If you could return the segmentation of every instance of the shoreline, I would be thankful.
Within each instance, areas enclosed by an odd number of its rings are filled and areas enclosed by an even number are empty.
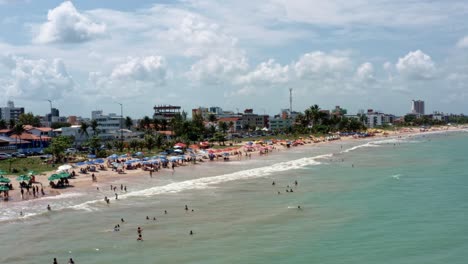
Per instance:
[[[84,191],[92,191],[99,187],[110,186],[113,182],[118,181],[130,182],[133,177],[150,177],[149,172],[141,169],[125,170],[125,174],[120,174],[110,169],[104,171],[100,170],[96,170],[95,175],[97,178],[97,182],[93,182],[91,176],[92,171],[85,174],[77,173],[75,178],[70,179],[70,183],[73,187],[61,189],[53,189],[49,187],[49,183],[47,179],[51,174],[56,173],[55,171],[50,171],[35,178],[44,188],[46,195],[44,196],[40,195],[36,198],[25,199],[22,201],[19,189],[19,184],[16,179],[10,178],[14,188],[10,193],[10,201],[1,201],[1,207],[8,207],[22,203],[27,203],[57,196]],[[339,142],[345,142],[349,141],[356,142],[367,140],[373,140],[409,137],[420,135],[425,135],[448,132],[455,132],[466,131],[466,127],[456,127],[450,126],[421,132],[420,130],[407,129],[400,131],[393,131],[386,135],[380,133],[373,136],[364,138],[342,137],[340,139],[315,143],[310,139],[304,139],[304,146],[312,147],[315,146],[320,147],[326,145],[335,144]],[[241,162],[252,159],[259,159],[263,156],[274,155],[279,151],[281,152],[288,151],[288,148],[280,144],[274,144],[274,149],[268,152],[270,153],[261,155],[259,150],[248,152],[251,156],[251,158],[245,156],[244,145],[247,142],[242,142],[242,145],[233,146],[231,153],[241,151],[243,155],[239,158],[235,155],[231,155],[231,160]],[[218,165],[231,161],[224,161],[222,159],[212,161],[208,160],[201,162],[198,161],[194,164],[185,161],[184,165],[179,165],[174,169],[177,171],[181,170],[185,172],[193,166],[202,166],[205,162]],[[152,173],[154,178],[173,176],[172,169],[168,168],[162,168],[157,172]],[[291,146],[291,150],[302,146],[300,145],[295,147]],[[79,171],[79,167],[72,170]],[[121,186],[116,186],[118,190]]]

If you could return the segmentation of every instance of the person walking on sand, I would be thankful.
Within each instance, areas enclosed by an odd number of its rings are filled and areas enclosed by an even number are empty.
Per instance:
[[[185,211],[188,211],[188,207],[189,206],[185,205]]]
[[[24,190],[21,186],[20,194],[21,192],[21,197],[24,201]]]

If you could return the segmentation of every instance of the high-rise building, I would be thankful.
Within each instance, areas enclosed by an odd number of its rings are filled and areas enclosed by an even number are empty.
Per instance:
[[[8,101],[7,103],[7,107],[2,107],[0,113],[1,111],[1,119],[2,119],[8,122],[8,121],[13,120],[18,121],[20,115],[25,113],[24,108],[25,107],[15,107],[13,101]]]
[[[420,100],[412,100],[412,109],[411,109],[413,114],[424,115],[425,113],[425,108],[424,101]]]

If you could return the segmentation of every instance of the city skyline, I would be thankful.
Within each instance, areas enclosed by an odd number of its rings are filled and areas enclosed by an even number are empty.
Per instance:
[[[331,109],[336,105],[341,105],[351,113],[370,108],[398,115],[409,113],[409,103],[413,98],[426,101],[426,112],[467,113],[468,109],[464,102],[468,96],[468,27],[463,22],[468,10],[468,3],[456,0],[450,3],[393,1],[369,2],[358,0],[340,2],[266,0],[253,3],[244,1],[229,1],[221,3],[205,1],[139,1],[135,3],[116,1],[102,3],[91,1],[70,2],[66,1],[20,1],[0,0],[0,77],[1,107],[11,100],[28,111],[42,115],[51,111],[48,99],[64,115],[88,116],[92,110],[101,109],[108,113],[120,113],[120,102],[124,107],[124,115],[138,117],[153,114],[153,105],[162,104],[180,105],[187,112],[200,106],[218,106],[227,110],[252,108],[258,113],[277,114],[280,109],[289,108],[289,88],[293,88],[293,110],[302,111],[314,103],[325,109]]]

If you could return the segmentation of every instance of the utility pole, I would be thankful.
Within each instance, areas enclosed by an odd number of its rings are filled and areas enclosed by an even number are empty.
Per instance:
[[[290,112],[290,116],[292,113],[292,90],[294,89],[290,88],[289,87],[290,99],[290,110],[289,108]]]
[[[52,108],[52,101],[49,99],[45,99],[49,102],[50,106],[50,127],[52,124],[52,115],[53,117]]]

